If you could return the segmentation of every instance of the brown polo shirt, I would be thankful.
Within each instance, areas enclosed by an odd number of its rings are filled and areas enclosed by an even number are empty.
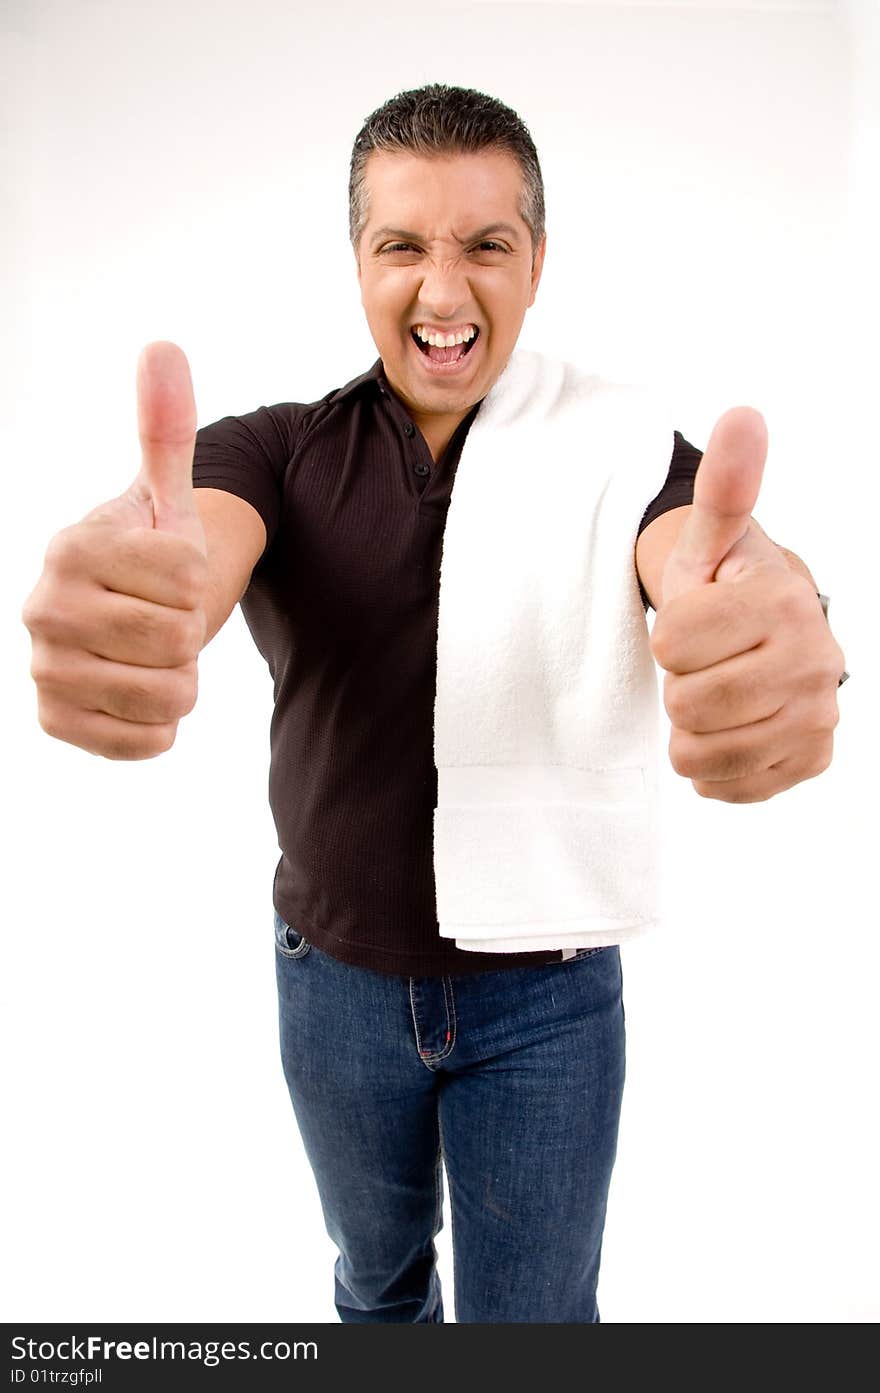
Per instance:
[[[401,976],[439,976],[560,961],[560,950],[511,954],[466,952],[439,936],[433,870],[433,815],[437,791],[433,738],[440,558],[444,526],[457,462],[479,404],[466,416],[436,465],[424,438],[387,382],[380,358],[369,371],[314,403],[281,403],[207,425],[197,432],[193,484],[227,490],[250,503],[264,519],[268,542],[239,604],[274,681],[274,710],[270,726],[269,798],[281,852],[273,887],[273,904],[284,920],[324,952],[360,967]],[[666,510],[692,502],[694,478],[701,454],[676,431],[668,475],[641,520],[639,531]]]

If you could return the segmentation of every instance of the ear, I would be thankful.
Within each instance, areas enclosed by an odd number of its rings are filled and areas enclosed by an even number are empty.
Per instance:
[[[546,231],[533,258],[531,277],[531,290],[527,308],[531,306],[534,302],[543,267],[546,244]]]
[[[356,272],[359,284],[361,280],[361,271],[359,253],[358,247],[354,246],[353,250],[356,266]]]

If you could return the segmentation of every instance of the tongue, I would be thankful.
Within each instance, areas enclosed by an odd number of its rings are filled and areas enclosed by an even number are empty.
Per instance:
[[[458,361],[463,354],[465,349],[464,343],[442,348],[430,346],[428,348],[428,356],[434,361],[438,363],[452,363]]]

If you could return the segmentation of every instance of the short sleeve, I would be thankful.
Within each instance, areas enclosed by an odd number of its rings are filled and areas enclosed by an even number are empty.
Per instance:
[[[660,491],[648,505],[639,524],[638,535],[652,522],[666,512],[677,507],[689,505],[693,502],[695,476],[703,453],[684,438],[680,431],[674,431],[674,445],[667,477]],[[651,606],[647,594],[640,581],[640,592],[646,609]]]
[[[673,451],[666,479],[660,491],[648,505],[637,530],[639,535],[652,521],[673,508],[693,503],[694,480],[703,453],[685,439],[679,431],[675,431]]]
[[[277,532],[281,515],[281,503],[287,467],[294,453],[296,439],[305,408],[298,403],[282,403],[271,407],[263,406],[246,415],[225,417],[199,429],[196,434],[192,475],[194,487],[209,487],[226,490],[252,505],[260,515],[266,528],[266,554]]]

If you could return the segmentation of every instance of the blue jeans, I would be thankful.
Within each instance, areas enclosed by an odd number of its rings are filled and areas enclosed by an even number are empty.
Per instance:
[[[599,1322],[596,1292],[608,1193],[615,1156],[625,1072],[625,1032],[619,947],[582,949],[566,962],[437,978],[396,977],[347,964],[321,951],[274,912],[282,1065],[303,1144],[317,1184],[326,1230],[340,1251],[335,1264],[335,1305],[342,1322],[443,1322],[443,1307],[434,1240],[442,1225],[443,1164],[449,1188],[456,1322]]]

